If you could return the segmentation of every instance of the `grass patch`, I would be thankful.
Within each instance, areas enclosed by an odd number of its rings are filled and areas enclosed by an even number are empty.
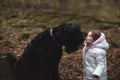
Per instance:
[[[4,41],[0,41],[0,45],[2,46],[6,46],[10,48],[13,48],[17,47],[17,44],[14,43],[8,40],[2,40]]]
[[[27,27],[23,24],[14,24],[13,27],[16,28],[22,28]]]
[[[93,26],[94,29],[103,30],[107,30],[112,28],[112,26],[99,25],[100,26]]]

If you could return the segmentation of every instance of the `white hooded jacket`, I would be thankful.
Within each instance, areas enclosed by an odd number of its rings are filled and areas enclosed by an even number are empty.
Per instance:
[[[99,80],[107,80],[107,65],[106,61],[107,63],[106,58],[106,51],[109,47],[109,45],[106,40],[105,37],[105,36],[102,32],[100,37],[101,38],[99,38],[93,43],[91,47],[88,48],[86,47],[83,48],[83,62],[84,72],[83,70],[84,74],[84,80],[93,80],[92,77],[93,74],[97,75],[98,77],[99,75]]]

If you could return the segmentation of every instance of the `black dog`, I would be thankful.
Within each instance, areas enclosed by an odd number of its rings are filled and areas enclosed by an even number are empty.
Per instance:
[[[80,30],[80,26],[73,24],[62,24],[58,26],[53,28],[54,29],[47,30],[41,33],[37,36],[28,44],[19,60],[17,61],[16,62],[14,66],[15,76],[15,80],[60,80],[59,75],[58,68],[59,62],[62,56],[63,51],[62,48],[64,46],[66,51],[69,53],[74,52],[72,51],[78,50],[79,45],[83,43],[84,39],[82,32]],[[9,54],[8,58],[9,60],[11,56]]]

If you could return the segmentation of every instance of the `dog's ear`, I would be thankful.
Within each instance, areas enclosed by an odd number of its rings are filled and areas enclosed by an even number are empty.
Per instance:
[[[60,37],[61,38],[65,32],[65,23],[58,25],[57,26],[53,28],[53,36],[56,38]]]

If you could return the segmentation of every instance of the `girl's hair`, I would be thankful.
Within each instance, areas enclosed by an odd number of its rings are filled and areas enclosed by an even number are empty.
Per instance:
[[[93,33],[92,34],[92,35],[94,41],[98,39],[101,35],[101,31],[99,30],[93,30],[89,32]]]

